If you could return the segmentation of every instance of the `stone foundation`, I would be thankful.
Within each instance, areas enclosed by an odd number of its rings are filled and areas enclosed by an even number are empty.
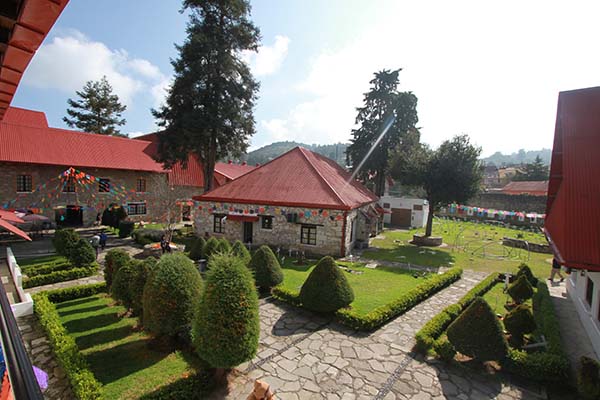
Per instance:
[[[552,254],[551,247],[547,244],[543,244],[531,243],[527,241],[519,239],[504,237],[502,241],[502,244],[509,247],[513,247],[527,250],[538,253]]]
[[[411,243],[418,246],[437,247],[442,245],[442,237],[428,236],[430,237],[415,234],[414,236],[413,234],[413,240]]]

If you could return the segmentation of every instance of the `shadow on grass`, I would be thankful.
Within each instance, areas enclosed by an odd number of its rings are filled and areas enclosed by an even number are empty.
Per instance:
[[[392,249],[387,249],[379,248],[375,250],[366,250],[361,257],[369,259],[405,263],[409,263],[421,266],[434,267],[448,266],[455,261],[455,257],[449,252],[427,247],[420,247],[412,245],[401,245]]]
[[[62,302],[57,304],[56,305],[57,310],[59,310],[65,308],[90,302],[96,301],[98,299],[94,296],[83,298]]]
[[[83,313],[87,313],[107,308],[107,304],[100,304],[102,305],[98,305],[82,308],[72,309],[74,310],[59,311],[60,316],[62,317]]]
[[[98,345],[108,343],[114,341],[120,340],[130,335],[132,331],[132,327],[129,325],[120,327],[91,333],[87,335],[76,337],[76,343],[80,350],[84,350]]]
[[[69,333],[74,333],[85,332],[93,329],[97,329],[103,326],[111,325],[117,323],[122,320],[118,316],[118,312],[113,312],[109,313],[90,316],[85,316],[82,318],[69,321],[63,324]]]
[[[205,373],[198,373],[187,378],[183,378],[161,387],[153,392],[144,395],[139,398],[141,400],[171,400],[186,399],[197,400],[206,399],[214,387],[214,384],[211,378]]]

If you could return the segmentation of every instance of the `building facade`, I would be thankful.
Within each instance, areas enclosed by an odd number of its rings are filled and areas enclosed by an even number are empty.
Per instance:
[[[415,198],[401,197],[387,195],[380,198],[379,205],[385,210],[383,216],[383,222],[393,226],[407,228],[420,228],[426,226],[429,210],[429,205],[427,200]]]

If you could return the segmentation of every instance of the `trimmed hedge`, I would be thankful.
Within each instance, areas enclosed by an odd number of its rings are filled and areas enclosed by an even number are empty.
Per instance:
[[[325,313],[332,313],[342,308],[350,305],[354,300],[354,293],[345,276],[332,257],[327,256],[322,258],[312,270],[302,286],[300,292],[300,299],[304,307],[313,311]],[[279,267],[279,263],[270,249],[265,246],[276,266]],[[258,263],[256,272],[257,278],[257,285],[260,285],[259,278],[259,268],[263,265]],[[283,275],[280,268],[273,272],[278,272],[279,284],[283,279]]]
[[[50,290],[43,292],[48,298],[52,303],[58,303],[80,298],[92,296],[99,293],[105,293],[107,290],[105,281],[98,283],[85,285],[75,286],[67,288]]]
[[[130,309],[132,306],[132,298],[130,290],[130,285],[134,277],[135,273],[133,262],[121,267],[114,276],[113,284],[111,286],[111,297],[122,304],[126,309]]]
[[[233,243],[232,248],[232,253],[243,261],[245,265],[248,265],[252,257],[246,246],[239,240],[237,240]]]
[[[79,267],[86,267],[91,265],[95,262],[97,257],[96,253],[96,249],[94,249],[88,240],[84,239],[79,239],[76,244],[72,248],[68,258],[71,263]]]
[[[530,283],[528,279],[525,275],[521,275],[508,287],[507,292],[517,304],[520,304],[532,297],[534,293],[533,288]]]
[[[290,290],[282,286],[277,286],[272,289],[272,293],[273,297],[281,301],[283,301],[295,306],[301,306],[300,296],[298,292]]]
[[[499,281],[500,273],[492,273],[469,291],[455,304],[450,305],[443,310],[426,323],[415,335],[417,351],[425,354],[433,347],[436,340],[447,328],[458,315],[475,300],[475,298],[481,296],[488,291]]]
[[[216,253],[225,254],[229,254],[232,250],[232,248],[230,242],[224,237],[219,240],[218,239],[218,243],[216,247]]]
[[[273,287],[283,282],[283,273],[280,264],[275,255],[269,247],[263,244],[252,256],[249,262],[242,260],[246,266],[253,272],[256,286],[263,290],[269,290]],[[237,241],[240,244],[242,249],[246,249],[241,242]]]
[[[120,221],[118,226],[119,232],[119,237],[121,238],[125,238],[130,236],[133,232],[135,227],[135,223],[133,221],[123,220],[125,221]]]
[[[38,318],[40,324],[44,330],[48,338],[59,365],[61,366],[70,382],[73,392],[78,399],[83,400],[91,400],[101,398],[101,385],[96,379],[90,370],[84,357],[79,350],[74,339],[68,333],[61,322],[56,308],[45,293],[38,293],[33,296],[34,302],[34,311]]]
[[[66,270],[72,268],[73,266],[70,262],[66,261],[61,263],[49,264],[44,264],[33,266],[27,266],[22,268],[23,274],[29,277],[40,275],[45,275],[50,273],[56,271]]]
[[[358,314],[351,309],[342,309],[337,311],[336,315],[343,324],[356,329],[370,331],[375,329],[392,319],[404,313],[416,305],[452,283],[460,279],[462,273],[462,269],[458,267],[454,267],[442,274],[433,276],[392,302],[379,307],[365,315]]]
[[[523,344],[523,339],[524,335],[534,332],[536,325],[531,309],[528,305],[522,304],[513,309],[504,316],[503,322],[506,329],[511,335],[511,341],[516,347],[521,348]]]
[[[80,238],[73,228],[57,229],[52,240],[53,244],[57,253],[62,256],[69,257],[72,248]]]
[[[142,322],[143,306],[143,293],[144,287],[152,270],[156,265],[158,261],[155,257],[149,257],[142,261],[135,260],[131,263],[134,271],[132,279],[129,284],[129,288],[131,299],[131,307],[134,315],[138,316]]]
[[[67,270],[62,270],[56,271],[43,275],[37,275],[23,280],[23,288],[28,288],[72,280],[95,275],[98,271],[98,264],[93,264],[92,266],[86,267],[74,268]]]
[[[190,247],[188,257],[195,261],[197,261],[203,258],[204,252],[204,247],[206,243],[206,241],[201,237],[197,237],[192,243]]]
[[[206,242],[204,246],[203,253],[205,259],[209,260],[212,255],[217,252],[219,244],[219,239],[215,238],[217,237],[211,236]]]
[[[577,374],[577,382],[578,390],[582,397],[587,400],[592,400],[600,398],[600,362],[585,356],[582,356],[580,360],[580,365]]]
[[[108,251],[105,257],[105,266],[104,275],[107,286],[109,289],[112,284],[113,278],[119,268],[127,264],[132,260],[128,253],[122,249],[118,248],[116,249],[112,249]]]

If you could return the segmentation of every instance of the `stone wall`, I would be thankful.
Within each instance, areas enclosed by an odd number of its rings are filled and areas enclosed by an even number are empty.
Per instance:
[[[546,206],[547,196],[517,195],[510,195],[502,193],[497,193],[487,192],[485,193],[481,193],[469,201],[467,205],[500,210],[513,211],[534,212],[542,214],[546,212]]]

